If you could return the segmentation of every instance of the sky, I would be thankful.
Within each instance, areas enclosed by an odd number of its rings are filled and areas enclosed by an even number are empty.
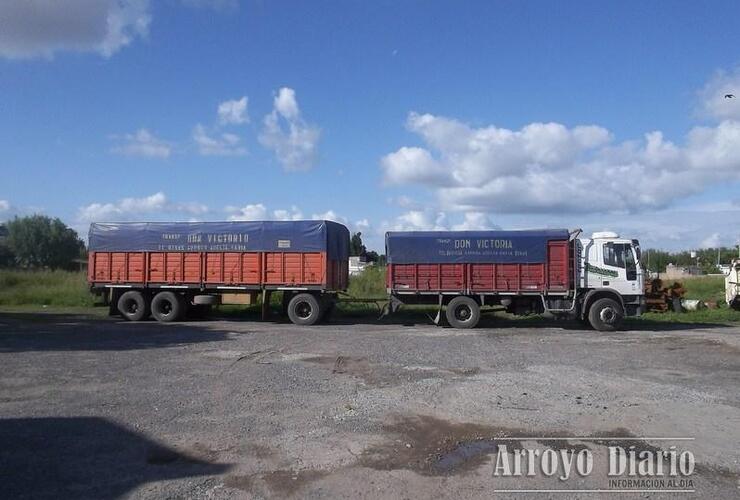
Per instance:
[[[326,218],[345,223],[352,231],[361,231],[368,247],[382,252],[386,230],[451,230],[562,227],[586,231],[612,230],[639,239],[645,247],[675,250],[738,244],[740,226],[740,2],[651,1],[589,2],[442,1],[92,0],[6,0],[0,4],[0,220],[36,213],[59,217],[85,237],[90,222],[165,220],[245,220]]]

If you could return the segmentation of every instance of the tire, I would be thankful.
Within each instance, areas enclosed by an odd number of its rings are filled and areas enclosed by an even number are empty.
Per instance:
[[[151,302],[151,311],[152,315],[157,321],[164,322],[171,322],[180,320],[184,317],[186,310],[186,305],[183,297],[175,293],[167,291],[163,291],[158,293]]]
[[[595,301],[588,310],[588,318],[591,325],[598,331],[615,331],[621,326],[624,316],[624,312],[621,305],[615,300],[608,298],[603,298]]]
[[[320,302],[314,295],[306,293],[302,293],[293,297],[288,304],[288,316],[292,323],[305,326],[312,325],[318,322],[322,316],[323,311]]]
[[[117,303],[117,309],[124,318],[130,321],[140,321],[147,318],[150,312],[149,307],[149,303],[142,293],[138,291],[127,291],[121,295]]]
[[[451,300],[446,307],[445,313],[448,323],[455,328],[474,328],[478,323],[480,319],[480,308],[477,302],[470,297],[464,296],[458,296]]]

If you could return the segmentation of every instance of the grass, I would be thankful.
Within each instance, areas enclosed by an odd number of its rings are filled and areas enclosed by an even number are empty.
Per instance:
[[[703,309],[678,313],[670,311],[663,313],[646,313],[642,318],[652,321],[675,323],[717,323],[740,322],[740,311],[730,310],[725,301],[725,281],[723,276],[697,276],[678,280],[685,290],[684,298],[705,301],[714,301],[718,304],[718,309]],[[672,280],[663,280],[663,287],[670,287],[675,282]]]
[[[724,276],[697,276],[690,278],[679,280],[686,291],[684,298],[689,299],[695,299],[705,301],[716,301],[725,305],[725,281]],[[663,285],[664,287],[672,285],[674,281],[664,281]]]
[[[386,266],[372,266],[367,268],[359,275],[350,277],[348,293],[354,297],[367,298],[374,298],[383,299],[387,297],[385,281],[386,271]]]
[[[93,305],[93,296],[88,292],[85,273],[62,271],[36,271],[0,270],[0,306],[42,306],[65,307],[89,307]]]

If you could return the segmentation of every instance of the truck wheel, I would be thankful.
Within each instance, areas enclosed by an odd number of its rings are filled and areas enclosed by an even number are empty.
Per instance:
[[[318,300],[314,295],[306,293],[302,293],[293,297],[288,304],[288,316],[292,323],[299,325],[313,325],[322,317],[322,309]]]
[[[127,291],[121,295],[117,303],[118,310],[124,318],[130,321],[141,321],[149,316],[149,306],[148,302],[142,293],[138,291]]]
[[[604,298],[598,300],[591,305],[588,314],[589,321],[594,328],[599,331],[614,331],[621,326],[624,316],[624,312],[620,304],[615,300],[608,298]]]
[[[480,318],[480,308],[476,301],[469,297],[463,296],[458,296],[451,300],[447,306],[445,311],[447,320],[450,325],[456,328],[472,328],[476,326]]]
[[[157,294],[152,301],[151,306],[151,310],[152,314],[157,321],[164,322],[171,322],[179,320],[184,316],[186,307],[184,299],[180,296],[172,292],[164,291]]]

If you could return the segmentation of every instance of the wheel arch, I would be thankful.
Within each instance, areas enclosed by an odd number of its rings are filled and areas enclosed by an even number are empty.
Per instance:
[[[581,308],[580,315],[583,318],[587,317],[589,309],[595,301],[604,298],[609,298],[617,301],[621,305],[623,312],[625,309],[625,305],[622,297],[620,293],[614,289],[610,288],[598,288],[589,291],[584,297]]]

